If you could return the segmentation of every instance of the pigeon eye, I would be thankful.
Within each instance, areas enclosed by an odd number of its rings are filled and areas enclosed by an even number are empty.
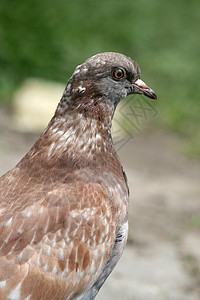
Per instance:
[[[125,70],[121,68],[115,68],[113,71],[113,77],[115,80],[119,80],[125,77]]]

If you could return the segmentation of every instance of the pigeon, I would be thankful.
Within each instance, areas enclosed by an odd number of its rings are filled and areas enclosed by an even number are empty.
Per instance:
[[[126,96],[132,94],[141,94],[156,100],[156,94],[140,78],[140,70],[137,64],[130,58],[122,54],[111,52],[105,52],[93,56],[77,67],[69,80],[53,117],[44,131],[32,147],[16,166],[0,178],[0,299],[19,300],[79,300],[94,299],[105,281],[116,265],[121,256],[127,240],[128,226],[128,208],[129,191],[126,176],[114,147],[111,135],[111,123],[117,104]]]

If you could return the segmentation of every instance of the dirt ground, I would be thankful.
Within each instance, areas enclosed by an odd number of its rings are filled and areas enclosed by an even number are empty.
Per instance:
[[[135,300],[200,300],[200,188],[199,184],[200,172],[200,162],[191,160],[181,154],[181,148],[182,142],[181,138],[168,132],[146,130],[131,140],[118,152],[121,159],[128,178],[131,193],[130,204],[130,228],[128,244],[121,259],[116,268],[105,284],[96,299]],[[15,130],[11,118],[6,111],[0,108],[0,175],[12,168],[25,153],[36,139],[38,135],[21,133]]]

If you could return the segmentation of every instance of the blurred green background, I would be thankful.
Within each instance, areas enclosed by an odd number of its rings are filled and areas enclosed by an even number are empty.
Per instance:
[[[140,65],[142,72],[142,78],[156,91],[159,100],[156,104],[158,115],[154,122],[159,122],[159,126],[178,132],[183,136],[186,142],[184,151],[192,155],[200,156],[200,141],[199,137],[200,117],[199,95],[200,91],[200,39],[199,35],[200,27],[200,2],[196,0],[180,0],[174,1],[154,0],[150,1],[146,0],[137,1],[129,0],[122,1],[106,0],[82,0],[72,1],[60,0],[56,1],[48,0],[16,0],[10,1],[2,0],[0,6],[0,101],[7,104],[11,103],[13,94],[22,81],[28,77],[37,77],[49,79],[65,83],[72,73],[75,67],[89,57],[99,52],[108,51],[121,52],[131,57]]]

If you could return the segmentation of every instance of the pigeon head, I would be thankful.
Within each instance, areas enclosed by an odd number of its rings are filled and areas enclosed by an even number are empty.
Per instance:
[[[151,98],[156,99],[156,95],[140,78],[140,70],[137,64],[130,58],[118,53],[106,52],[94,56],[88,59],[82,64],[77,67],[68,82],[54,116],[49,123],[42,137],[38,143],[40,148],[45,144],[48,158],[60,157],[61,165],[67,161],[68,165],[72,164],[74,168],[85,163],[88,164],[89,159],[92,164],[96,161],[97,153],[101,156],[101,160],[107,159],[105,153],[109,155],[115,151],[113,145],[111,133],[112,120],[117,104],[126,96],[132,94],[142,94]],[[84,157],[88,158],[87,162]],[[104,152],[104,159],[102,156]]]
[[[95,55],[88,59],[81,65],[78,65],[69,81],[62,98],[60,108],[61,110],[65,108],[72,110],[78,110],[79,113],[83,113],[87,116],[99,118],[106,115],[104,111],[110,111],[112,115],[119,101],[128,95],[133,94],[142,94],[152,99],[156,99],[156,95],[153,90],[148,87],[140,78],[140,70],[137,64],[130,58],[122,54],[111,52],[106,52]]]

